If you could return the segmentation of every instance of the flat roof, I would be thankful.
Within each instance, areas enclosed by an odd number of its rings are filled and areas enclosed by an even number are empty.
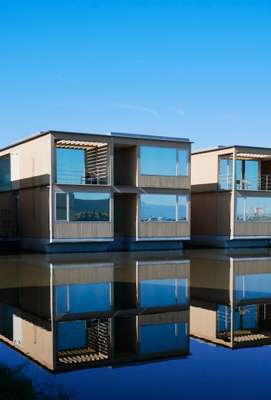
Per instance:
[[[222,150],[235,148],[244,149],[251,149],[267,150],[271,151],[271,147],[252,146],[246,145],[237,145],[225,146],[220,145],[213,147],[209,148],[196,150],[191,152],[192,155],[196,154],[205,153],[216,151],[220,151]]]
[[[47,130],[45,131],[41,131],[21,139],[15,142],[0,149],[1,152],[10,148],[24,143],[35,139],[51,133],[52,134],[67,134],[72,135],[70,134],[79,135],[88,135],[104,137],[114,137],[132,139],[150,140],[180,142],[193,143],[187,138],[172,137],[166,136],[152,135],[144,134],[130,133],[112,132],[104,133],[82,132],[67,131],[51,130]]]

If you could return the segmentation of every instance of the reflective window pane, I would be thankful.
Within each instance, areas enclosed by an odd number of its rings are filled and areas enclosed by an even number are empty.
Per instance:
[[[0,191],[6,191],[11,189],[11,180],[10,161],[10,156],[8,155],[9,156],[4,156],[0,157]]]
[[[82,193],[79,192],[75,193],[69,193],[70,221],[110,221],[110,194],[104,193]]]
[[[56,193],[56,220],[67,220],[67,197],[66,193]]]
[[[255,160],[246,160],[245,163],[245,179],[246,189],[249,190],[258,190],[259,178],[259,162]]]
[[[76,184],[85,184],[85,151],[82,149],[74,149],[56,148],[56,158],[57,162],[56,165],[56,169],[57,183]]]
[[[237,220],[242,221],[260,221],[258,222],[265,221],[271,221],[271,198],[257,197],[238,197],[237,200],[237,209],[236,216]]]
[[[164,221],[176,221],[176,195],[152,194],[142,194],[141,197],[140,212],[141,210],[141,222]]]
[[[141,146],[140,157],[140,173],[143,175],[153,175],[172,176],[176,176],[176,149],[174,148],[153,147],[147,146]]]
[[[236,208],[236,217],[237,221],[244,221],[245,215],[245,205],[244,198],[242,197],[237,197]]]
[[[188,205],[187,200],[187,196],[185,195],[181,195],[179,196],[178,197],[178,220],[181,221],[186,221],[187,219],[187,207]]]
[[[236,159],[236,188],[239,190],[258,190],[259,188],[259,162],[256,160],[242,160],[238,159],[237,161]]]
[[[178,175],[181,176],[188,176],[188,151],[184,149],[179,149],[178,151],[177,149],[178,155]]]
[[[232,159],[228,158],[220,158],[219,161],[219,180],[220,188],[224,190],[231,190],[232,186]]]
[[[186,348],[187,344],[187,323],[165,323],[163,324],[143,325],[140,330],[140,353],[154,353],[167,352],[175,350],[180,350]]]

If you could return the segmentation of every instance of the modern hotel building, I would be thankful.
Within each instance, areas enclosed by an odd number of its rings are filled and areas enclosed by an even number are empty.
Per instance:
[[[192,237],[193,243],[206,244],[225,247],[260,246],[269,246],[271,237],[271,148],[240,146],[234,146],[228,147],[220,146],[216,148],[198,151],[192,154],[192,173],[191,177],[192,191]]]
[[[190,239],[190,156],[191,142],[187,139],[115,133],[101,135],[93,134],[52,131],[46,131],[0,150],[0,237],[4,240],[18,240],[23,249],[48,252],[52,251],[82,251],[120,249],[128,249],[182,248],[183,241]]]

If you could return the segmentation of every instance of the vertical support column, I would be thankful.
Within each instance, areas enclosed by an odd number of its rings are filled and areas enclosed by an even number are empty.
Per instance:
[[[50,237],[49,238],[50,242],[52,242],[54,237],[54,188],[54,184],[56,181],[56,171],[55,150],[56,152],[55,146],[55,142],[54,138],[52,134],[50,134],[49,144],[50,148],[50,173],[49,194],[49,233]]]
[[[230,318],[231,322],[230,331],[231,332],[230,337],[231,343],[231,347],[233,347],[234,343],[234,289],[235,291],[234,282],[234,262],[232,256],[230,259]]]
[[[235,225],[235,219],[236,191],[236,150],[234,147],[233,152],[233,157],[232,176],[232,181],[231,200],[231,204],[230,211],[231,209],[230,216],[230,239],[233,239],[234,237]]]

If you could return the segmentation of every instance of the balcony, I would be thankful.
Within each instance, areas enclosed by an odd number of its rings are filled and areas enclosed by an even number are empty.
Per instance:
[[[263,174],[262,176],[256,177],[244,178],[236,179],[236,190],[255,191],[271,191],[271,175],[267,174]],[[219,189],[222,190],[232,190],[232,175],[220,175],[219,178]]]
[[[89,142],[65,140],[59,140],[56,144],[56,183],[60,184],[81,185],[108,185],[110,182],[110,166],[109,147],[108,143]]]

